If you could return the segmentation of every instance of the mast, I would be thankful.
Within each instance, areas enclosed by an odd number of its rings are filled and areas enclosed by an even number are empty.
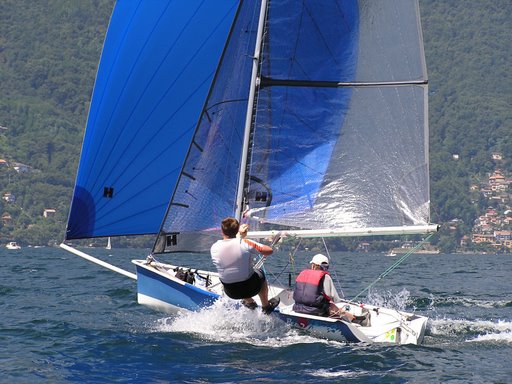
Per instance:
[[[246,172],[249,152],[249,146],[253,117],[253,112],[255,101],[255,95],[258,84],[258,76],[264,25],[266,20],[267,4],[267,0],[262,0],[261,5],[254,53],[248,103],[246,117],[242,153],[237,193],[235,217],[239,220],[241,219]]]

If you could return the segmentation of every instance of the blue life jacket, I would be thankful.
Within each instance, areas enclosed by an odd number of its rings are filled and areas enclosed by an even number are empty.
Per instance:
[[[323,282],[325,275],[329,273],[327,271],[307,269],[300,273],[297,278],[293,296],[295,303],[292,309],[296,312],[322,316],[328,315],[329,301],[323,292]]]

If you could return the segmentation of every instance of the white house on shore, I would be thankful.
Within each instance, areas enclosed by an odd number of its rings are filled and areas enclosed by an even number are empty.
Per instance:
[[[55,214],[56,212],[56,210],[54,209],[44,209],[43,213],[43,217],[47,218]]]

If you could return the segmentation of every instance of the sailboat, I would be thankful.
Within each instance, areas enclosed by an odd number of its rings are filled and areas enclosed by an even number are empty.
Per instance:
[[[21,246],[16,243],[17,242],[12,241],[10,242],[8,242],[5,247],[10,250],[17,250],[21,249]]]
[[[327,1],[263,0],[157,1],[118,1],[113,10],[95,83],[63,248],[78,255],[137,281],[137,302],[170,313],[202,310],[224,295],[216,271],[190,267],[187,254],[206,252],[220,236],[220,221],[231,215],[250,225],[249,238],[263,239],[282,234],[294,239],[351,236],[426,234],[438,228],[430,223],[428,160],[428,84],[417,0],[331,0]],[[346,300],[343,305],[356,315],[369,310],[372,323],[365,326],[336,319],[294,313],[291,288],[270,282],[270,295],[282,299],[275,315],[291,324],[320,337],[362,342],[421,343],[428,318],[387,308],[379,308]],[[155,234],[153,249],[148,257],[133,261],[136,274],[99,260],[69,245],[74,239]],[[180,256],[178,265],[159,261],[170,253]]]

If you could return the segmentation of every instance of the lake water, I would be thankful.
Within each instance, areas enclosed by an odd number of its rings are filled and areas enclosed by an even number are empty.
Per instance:
[[[0,258],[3,262],[0,271],[0,383],[62,383],[75,382],[98,383],[163,383],[172,382],[195,383],[264,382],[325,383],[512,383],[512,255],[413,255],[389,275],[374,286],[368,301],[417,312],[430,318],[424,343],[419,346],[363,345],[320,340],[302,335],[279,321],[244,309],[236,312],[228,301],[201,313],[185,314],[172,318],[136,304],[136,281],[97,266],[57,248],[26,248],[19,251],[0,250]],[[352,298],[397,260],[383,255],[336,253],[335,273],[341,282],[346,297]],[[145,250],[89,250],[111,263],[132,271],[131,258],[145,258]],[[287,255],[274,254],[268,265],[270,271],[287,262]],[[295,260],[297,273],[306,264],[311,254],[297,256]],[[187,258],[187,264],[198,262]]]

